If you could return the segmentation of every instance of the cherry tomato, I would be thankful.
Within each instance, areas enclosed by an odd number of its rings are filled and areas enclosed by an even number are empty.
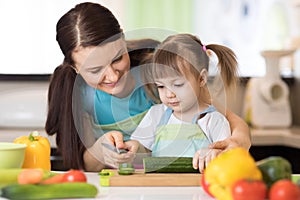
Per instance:
[[[209,184],[205,179],[204,173],[203,172],[201,179],[201,185],[203,189],[206,193],[212,197],[215,197],[210,193],[209,188]]]
[[[266,199],[267,193],[267,188],[266,184],[262,181],[258,180],[247,180],[243,179],[234,183],[232,187],[232,195],[234,200],[262,200]]]
[[[300,200],[300,190],[297,185],[290,180],[286,179],[281,179],[276,182],[271,186],[269,194],[269,199],[272,200]]]
[[[62,180],[62,182],[87,182],[87,180],[86,176],[82,171],[78,170],[70,170],[64,174]]]

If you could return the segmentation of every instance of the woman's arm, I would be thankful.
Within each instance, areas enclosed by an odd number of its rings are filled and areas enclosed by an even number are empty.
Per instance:
[[[88,149],[84,152],[83,157],[85,165],[85,171],[94,172],[98,172],[105,168],[105,165],[99,161],[98,160],[93,154],[92,155]]]
[[[213,143],[210,147],[211,148],[227,150],[236,147],[242,147],[248,150],[250,150],[249,149],[251,145],[251,138],[249,126],[247,124],[244,120],[230,110],[226,109],[225,113],[222,112],[226,117],[230,124],[231,132],[232,136],[224,140]],[[223,111],[222,110],[218,104],[216,107],[219,111]]]

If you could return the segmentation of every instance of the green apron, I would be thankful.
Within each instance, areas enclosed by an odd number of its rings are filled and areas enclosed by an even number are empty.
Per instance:
[[[197,123],[198,117],[203,114],[215,111],[215,109],[213,106],[209,106],[207,109],[197,114],[194,118],[192,124],[167,124],[173,112],[169,107],[167,109],[162,117],[158,126],[155,133],[155,142],[152,151],[152,156],[157,157],[193,157],[196,152],[197,151],[202,148],[207,148],[212,141],[210,141]]]

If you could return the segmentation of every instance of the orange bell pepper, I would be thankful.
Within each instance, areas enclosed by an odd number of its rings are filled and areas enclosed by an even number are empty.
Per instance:
[[[14,140],[14,143],[26,144],[27,146],[25,150],[25,156],[22,168],[41,168],[47,170],[51,170],[51,164],[50,157],[51,149],[49,140],[45,137],[39,135],[38,131],[34,131],[28,136],[23,136],[19,137]]]

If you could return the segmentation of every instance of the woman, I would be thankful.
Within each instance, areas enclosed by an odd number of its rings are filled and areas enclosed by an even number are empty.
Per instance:
[[[88,171],[98,171],[106,167],[117,167],[119,163],[133,159],[138,147],[135,143],[127,140],[147,111],[155,102],[147,97],[145,89],[140,81],[138,68],[130,69],[130,60],[122,30],[114,15],[106,8],[98,4],[92,3],[82,3],[77,5],[60,18],[57,24],[57,41],[64,55],[64,62],[54,70],[50,83],[48,97],[48,114],[46,124],[46,132],[50,135],[56,134],[56,141],[58,150],[61,154],[66,168],[81,169]],[[227,110],[226,116],[231,125],[232,135],[229,139],[213,144],[212,148],[227,149],[238,146],[249,148],[250,144],[249,130],[245,122],[233,113]],[[109,149],[102,143],[107,143],[111,145],[129,150],[126,154],[119,154]]]

